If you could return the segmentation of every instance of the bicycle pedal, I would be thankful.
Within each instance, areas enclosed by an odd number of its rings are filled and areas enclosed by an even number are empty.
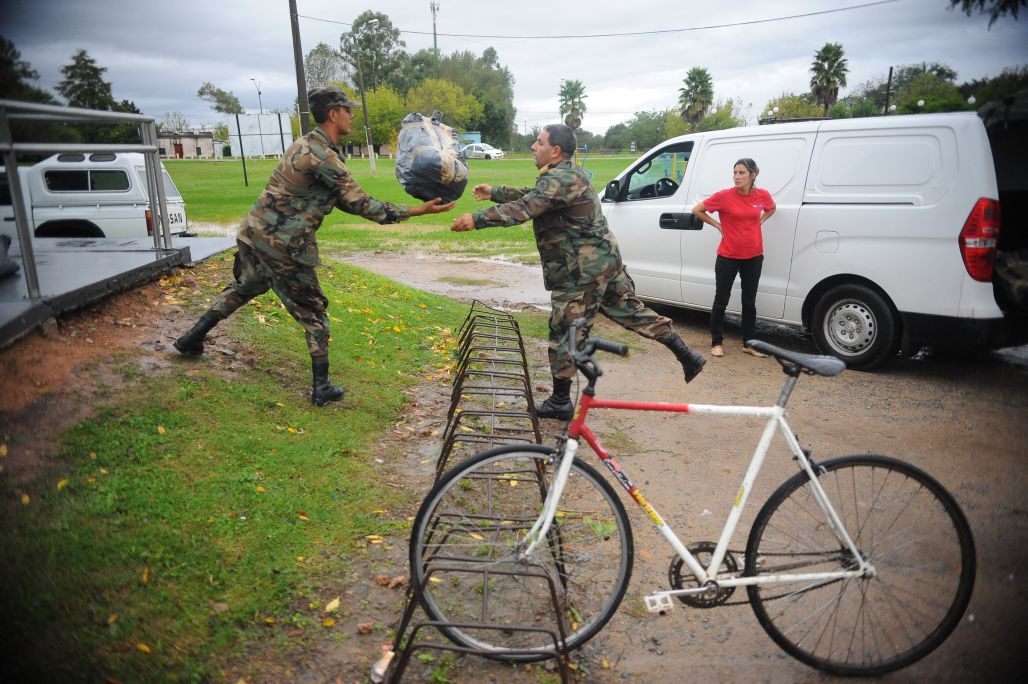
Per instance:
[[[644,597],[645,604],[648,612],[653,613],[664,614],[670,611],[675,607],[670,595],[663,593],[656,593]]]

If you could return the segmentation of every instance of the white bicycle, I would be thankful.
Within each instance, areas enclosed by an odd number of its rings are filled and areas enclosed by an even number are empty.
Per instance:
[[[816,462],[800,446],[786,420],[785,406],[801,373],[835,376],[846,367],[837,358],[796,353],[754,340],[748,344],[776,358],[788,377],[776,403],[769,407],[681,404],[596,399],[596,382],[603,372],[593,355],[596,349],[626,355],[627,347],[593,337],[575,345],[579,319],[567,338],[578,368],[588,380],[573,417],[556,446],[512,445],[487,450],[449,470],[426,497],[414,522],[410,546],[411,573],[425,610],[452,642],[498,659],[530,662],[581,646],[604,626],[618,608],[630,580],[634,553],[630,521],[615,491],[595,469],[575,458],[581,439],[586,441],[612,476],[650,518],[674,551],[667,588],[644,597],[648,611],[665,613],[677,600],[696,609],[725,605],[742,586],[762,627],[783,650],[805,663],[832,674],[874,676],[902,668],[922,658],[939,646],[960,622],[972,594],[976,563],[972,532],[956,501],[936,480],[912,465],[885,456],[857,455]],[[592,409],[637,410],[768,418],[718,541],[685,545],[585,424]],[[776,431],[785,441],[799,470],[773,493],[756,516],[743,552],[727,548]]]

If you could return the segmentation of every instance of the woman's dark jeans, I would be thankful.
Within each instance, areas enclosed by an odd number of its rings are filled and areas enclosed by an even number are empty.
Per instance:
[[[756,295],[763,262],[763,255],[747,259],[736,259],[723,257],[718,254],[715,265],[716,293],[712,308],[710,325],[711,329],[712,346],[722,345],[723,341],[724,314],[731,295],[731,291],[736,275],[740,275],[742,292],[742,329],[744,342],[754,337],[756,326]]]

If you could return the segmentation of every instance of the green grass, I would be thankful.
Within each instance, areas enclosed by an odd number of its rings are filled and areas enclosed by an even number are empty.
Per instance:
[[[329,213],[317,236],[323,252],[384,251],[417,250],[446,253],[464,253],[485,256],[504,254],[514,256],[530,255],[536,250],[530,226],[491,229],[469,233],[453,233],[448,229],[456,215],[485,208],[489,203],[474,201],[469,188],[452,212],[424,217],[394,225],[383,226],[340,211]],[[165,164],[186,201],[188,215],[191,222],[235,225],[242,219],[264,186],[276,163],[272,160],[247,160],[248,187],[244,186],[241,161],[171,161]],[[479,183],[522,187],[532,185],[537,174],[534,163],[528,158],[497,160],[471,160],[469,186]],[[352,159],[347,162],[359,184],[374,197],[398,203],[410,204],[418,202],[406,194],[395,178],[394,161],[379,158],[377,177],[371,177],[368,160]],[[586,167],[594,172],[594,186],[601,192],[607,180],[617,175],[631,161],[624,157],[598,157],[587,159]]]
[[[4,658],[17,681],[203,681],[219,679],[219,667],[297,628],[323,629],[319,610],[332,596],[317,594],[326,577],[345,577],[350,555],[372,533],[404,544],[409,524],[396,510],[403,504],[410,506],[417,493],[386,487],[371,458],[395,455],[371,453],[377,435],[399,418],[406,390],[418,381],[419,368],[431,373],[452,362],[453,330],[464,318],[467,307],[344,265],[328,264],[322,271],[322,285],[332,302],[332,377],[349,388],[345,403],[316,409],[309,404],[309,362],[302,333],[270,294],[255,301],[221,324],[240,353],[254,346],[257,368],[227,371],[177,357],[170,376],[137,379],[110,405],[66,434],[56,468],[23,487],[30,501],[4,500],[0,542],[3,576],[0,588],[6,623],[19,626],[5,636]],[[228,275],[230,260],[223,258],[193,271],[203,289],[170,293],[200,306]],[[532,318],[529,326],[537,335],[545,324]]]

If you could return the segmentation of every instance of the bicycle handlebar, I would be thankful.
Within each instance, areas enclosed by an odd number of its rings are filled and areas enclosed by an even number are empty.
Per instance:
[[[599,350],[624,356],[628,355],[629,349],[627,345],[593,337],[586,337],[579,346],[577,342],[578,330],[585,326],[587,321],[583,316],[572,322],[569,328],[565,343],[578,369],[591,381],[595,381],[603,372],[599,364],[593,356],[594,351]]]

